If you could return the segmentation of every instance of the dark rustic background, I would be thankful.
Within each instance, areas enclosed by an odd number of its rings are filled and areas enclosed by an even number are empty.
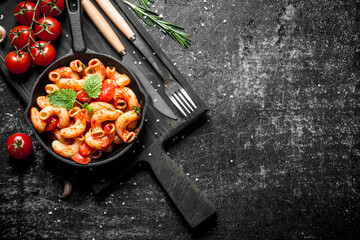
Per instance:
[[[360,134],[359,129],[360,1],[304,0],[273,0],[269,1],[251,0],[229,0],[225,1],[201,0],[155,0],[152,9],[162,13],[167,21],[183,26],[191,34],[192,46],[184,52],[172,39],[153,28],[144,26],[192,86],[210,109],[205,119],[179,135],[167,150],[169,154],[216,206],[217,212],[216,219],[193,231],[188,227],[156,180],[146,168],[141,168],[119,183],[115,189],[102,198],[96,198],[85,184],[75,184],[72,196],[66,200],[60,200],[58,195],[62,193],[63,179],[58,175],[54,161],[37,142],[24,120],[24,107],[2,78],[0,78],[0,143],[1,158],[0,167],[1,237],[7,239],[299,239],[357,239],[360,233]],[[34,156],[25,163],[19,163],[8,157],[5,144],[7,138],[14,132],[26,132],[34,141]],[[0,8],[0,14],[8,10]]]

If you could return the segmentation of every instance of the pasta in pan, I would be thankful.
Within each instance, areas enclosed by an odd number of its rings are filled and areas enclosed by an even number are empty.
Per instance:
[[[113,151],[116,145],[123,144],[127,144],[133,141],[136,137],[138,120],[140,119],[141,107],[135,94],[128,86],[130,83],[130,78],[124,74],[119,73],[115,67],[106,66],[98,59],[95,58],[90,60],[87,66],[78,59],[73,61],[67,66],[61,67],[50,72],[48,76],[50,82],[45,87],[44,95],[37,98],[37,102],[38,108],[32,107],[30,113],[30,119],[35,129],[40,133],[47,133],[52,140],[52,147],[57,154],[65,158],[70,158],[76,162],[82,164],[88,164],[93,159],[98,159],[105,153]]]

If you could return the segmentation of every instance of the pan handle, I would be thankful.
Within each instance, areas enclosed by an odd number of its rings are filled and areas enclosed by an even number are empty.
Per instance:
[[[159,181],[172,200],[187,222],[193,229],[210,217],[215,213],[215,207],[209,200],[187,176],[182,170],[165,152],[162,146],[157,149],[151,150],[160,153],[160,157],[155,159],[155,157],[148,161],[152,170]]]
[[[72,39],[72,48],[75,54],[76,53],[83,53],[87,50],[86,45],[85,43],[82,29],[81,6],[80,0],[65,0],[65,3],[68,15],[70,31]]]

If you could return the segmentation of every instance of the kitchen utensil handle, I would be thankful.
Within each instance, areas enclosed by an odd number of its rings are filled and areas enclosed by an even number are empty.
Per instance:
[[[194,228],[207,219],[215,213],[215,208],[209,200],[187,176],[173,160],[165,153],[163,149],[159,149],[161,154],[159,159],[155,158],[152,162],[150,159],[150,165],[155,175],[170,197],[176,206],[190,226],[190,227]]]
[[[122,55],[125,55],[125,49],[123,45],[120,40],[105,19],[93,4],[88,0],[82,0],[81,2],[83,7],[90,18],[94,24],[102,34],[112,46],[116,51]]]
[[[158,57],[153,55],[153,51],[150,52],[148,47],[141,43],[137,39],[135,34],[128,24],[112,4],[109,0],[95,0],[98,4],[107,15],[123,34],[131,41],[135,44],[135,45],[148,60],[155,69],[163,79],[174,79],[174,78]]]
[[[72,41],[72,48],[75,53],[82,53],[86,51],[87,50],[86,45],[84,39],[82,28],[81,7],[80,0],[75,0],[75,2],[70,0],[65,0],[65,3],[69,19],[70,33],[71,33]]]
[[[96,0],[97,3],[106,14],[118,28],[128,39],[132,39],[135,37],[135,33],[133,31],[124,19],[120,14],[109,0]]]

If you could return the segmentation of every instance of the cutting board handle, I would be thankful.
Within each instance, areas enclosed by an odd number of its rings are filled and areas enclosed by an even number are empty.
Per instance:
[[[155,175],[176,206],[190,226],[190,227],[194,228],[207,219],[215,213],[215,207],[209,200],[189,178],[173,160],[167,155],[162,146],[159,150],[160,154],[160,158],[154,158],[154,160],[149,160],[150,165]]]
[[[65,0],[65,3],[68,15],[70,31],[72,39],[72,48],[75,54],[76,53],[83,53],[87,50],[82,29],[82,19],[81,14],[82,16],[82,10],[80,0]]]

